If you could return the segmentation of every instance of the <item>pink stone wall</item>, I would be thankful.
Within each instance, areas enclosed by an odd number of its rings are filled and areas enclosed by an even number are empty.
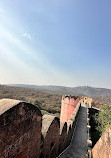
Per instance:
[[[61,112],[60,121],[63,122],[68,122],[66,121],[70,120],[70,118],[72,114],[75,109],[75,106],[76,108],[78,101],[79,103],[79,99],[76,99],[76,100],[73,98],[66,96],[65,98],[63,95],[61,103]]]

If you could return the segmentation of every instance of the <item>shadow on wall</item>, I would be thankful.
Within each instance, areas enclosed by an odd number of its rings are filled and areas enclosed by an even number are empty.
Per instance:
[[[90,129],[91,131],[91,135],[92,147],[94,147],[94,146],[99,139],[100,138],[100,134],[96,128],[97,125],[94,118],[95,114],[96,114],[100,111],[95,108],[90,108],[89,111],[89,116],[90,120],[89,123],[92,128]]]
[[[80,101],[77,101],[77,104],[74,104],[74,110],[71,115],[69,120],[67,120],[67,123],[62,121],[61,123],[59,119],[59,118],[49,115],[42,115],[38,107],[34,105],[24,102],[18,100],[8,99],[1,99],[0,102],[0,158],[7,158],[11,157],[22,158],[54,158],[58,156],[70,143],[73,133],[74,127],[75,129],[75,124],[77,120],[77,116],[80,108]]]

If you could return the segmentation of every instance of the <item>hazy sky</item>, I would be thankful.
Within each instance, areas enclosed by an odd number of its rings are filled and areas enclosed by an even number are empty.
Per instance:
[[[0,0],[0,84],[9,83],[16,83],[44,85],[53,85],[76,86],[82,86],[86,85],[100,87],[104,87],[111,88],[111,0],[43,0]]]

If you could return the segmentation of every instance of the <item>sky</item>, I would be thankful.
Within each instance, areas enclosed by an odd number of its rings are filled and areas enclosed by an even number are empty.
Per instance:
[[[98,87],[111,88],[111,0],[66,0],[41,0],[43,1],[35,0],[0,0],[0,84],[7,84],[7,83],[39,85],[55,85],[76,87],[77,86],[91,86]]]

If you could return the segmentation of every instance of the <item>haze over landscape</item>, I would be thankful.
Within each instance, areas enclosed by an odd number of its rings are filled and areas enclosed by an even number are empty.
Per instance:
[[[111,0],[95,0],[91,1],[87,0],[41,0],[43,1],[35,0],[4,0],[0,0],[0,158],[107,158],[105,157],[111,158]]]
[[[14,1],[12,2],[7,0],[5,1],[0,1],[0,75],[0,84],[19,84],[42,85],[56,85],[72,87],[82,86],[101,87],[107,88],[111,89],[111,39],[111,1],[109,0],[105,1],[101,0],[87,1],[89,0],[81,1],[77,1],[73,0],[69,1],[63,0],[36,1],[36,0],[29,1],[25,0]]]

